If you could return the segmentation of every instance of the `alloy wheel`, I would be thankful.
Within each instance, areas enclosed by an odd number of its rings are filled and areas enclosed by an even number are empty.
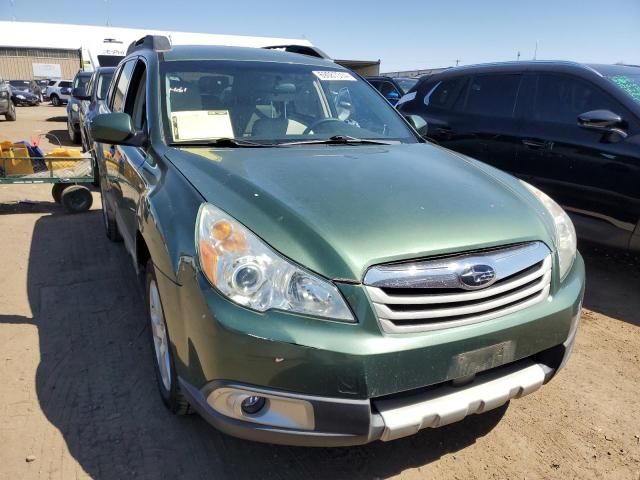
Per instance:
[[[159,293],[155,279],[151,279],[149,286],[149,311],[154,347],[156,356],[156,360],[164,388],[169,392],[171,389],[171,361],[169,348],[169,343]]]

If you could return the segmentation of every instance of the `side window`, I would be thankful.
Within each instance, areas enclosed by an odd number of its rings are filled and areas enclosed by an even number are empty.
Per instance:
[[[124,112],[130,114],[135,129],[139,131],[146,127],[146,67],[144,62],[139,60],[136,65],[131,78],[130,86],[126,95],[126,99],[124,108]]]
[[[85,90],[85,95],[90,96],[91,96],[93,87],[93,81],[95,77],[95,75],[92,75],[89,79],[86,85]]]
[[[448,79],[426,86],[426,91],[424,92],[423,101],[427,111],[436,110],[442,110],[449,111],[464,101],[464,96],[468,82],[468,77],[459,77]]]
[[[533,116],[535,120],[556,123],[576,125],[578,116],[586,111],[601,109],[610,110],[619,113],[620,109],[618,105],[597,87],[577,78],[566,75],[540,74],[538,77],[537,88],[534,103]]]
[[[466,103],[462,109],[465,113],[496,117],[510,118],[514,116],[515,104],[522,75],[518,74],[490,74],[476,76],[472,79],[467,96]]]
[[[121,69],[117,82],[113,91],[110,103],[111,109],[114,112],[122,112],[124,109],[124,105],[125,97],[131,78],[135,64],[135,60],[130,60]]]

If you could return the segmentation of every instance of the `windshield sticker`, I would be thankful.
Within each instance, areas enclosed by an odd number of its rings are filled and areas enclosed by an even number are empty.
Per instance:
[[[636,101],[640,102],[640,82],[637,81],[628,76],[624,75],[617,75],[609,77],[610,80],[627,93]]]
[[[322,81],[356,81],[356,78],[348,72],[340,71],[313,71],[313,73],[316,77]]]
[[[234,134],[228,110],[219,110],[199,111],[189,111],[173,112],[171,115],[171,121],[173,136],[175,141],[196,140],[207,140],[221,138],[233,138]]]

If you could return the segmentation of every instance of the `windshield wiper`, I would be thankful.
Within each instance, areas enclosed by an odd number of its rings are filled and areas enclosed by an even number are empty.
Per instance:
[[[278,146],[312,145],[315,144],[340,145],[359,144],[384,145],[392,145],[393,142],[369,139],[363,139],[346,135],[334,135],[334,136],[324,139],[307,140],[283,143],[279,143]]]
[[[276,144],[266,144],[226,137],[211,140],[181,142],[173,142],[170,146],[177,147],[194,147],[203,146],[228,148],[259,147],[270,147],[279,146]]]

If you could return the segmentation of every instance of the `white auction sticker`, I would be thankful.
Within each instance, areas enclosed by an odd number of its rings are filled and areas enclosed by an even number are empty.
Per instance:
[[[233,138],[234,134],[229,112],[226,110],[199,111],[186,111],[172,112],[171,117],[174,140],[207,140],[219,138]]]
[[[322,81],[357,81],[350,73],[342,71],[313,71],[313,74]]]

